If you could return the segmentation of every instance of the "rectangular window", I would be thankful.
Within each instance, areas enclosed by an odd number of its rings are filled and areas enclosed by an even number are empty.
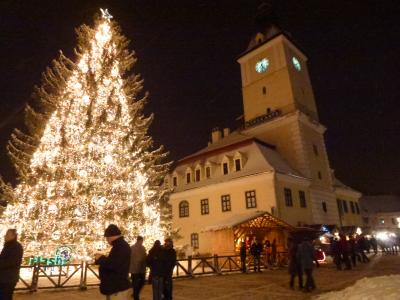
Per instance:
[[[256,200],[256,194],[255,190],[250,190],[252,191],[246,191],[245,194],[246,204],[246,208],[255,208],[257,207]]]
[[[222,212],[231,211],[231,202],[230,195],[222,195],[221,197],[221,201],[222,211],[224,211]]]
[[[173,186],[176,187],[177,185],[177,177],[173,177]]]
[[[390,219],[392,220],[392,224],[395,225],[397,225],[397,222],[395,218]]]
[[[206,169],[206,177],[208,180],[211,176],[211,169],[212,168],[208,167]]]
[[[326,202],[322,202],[322,208],[325,213],[327,213],[327,207]]]
[[[357,214],[360,214],[360,211],[359,206],[357,202],[355,202],[355,206]]]
[[[339,215],[340,216],[344,215],[343,214],[343,210],[342,201],[339,199],[337,199],[337,204]]]
[[[300,207],[305,208],[306,208],[307,204],[306,206],[306,201],[305,192],[303,191],[299,191],[299,197],[300,203]]]
[[[348,213],[348,209],[347,202],[346,200],[342,200],[343,207],[344,213]]]
[[[286,206],[291,207],[293,206],[292,194],[291,189],[287,188],[284,188],[284,192],[285,202]]]
[[[241,160],[240,159],[236,159],[235,162],[235,169],[236,171],[240,171],[241,169]]]
[[[186,175],[186,181],[188,185],[191,181],[191,175],[192,174],[188,173]]]
[[[201,175],[200,169],[197,169],[195,172],[195,179],[197,182],[200,181],[200,176],[201,178],[200,174]]]
[[[228,174],[228,163],[223,163],[223,173],[224,175]]]
[[[349,201],[350,203],[351,212],[354,214],[355,214],[355,207],[353,201]]]
[[[322,179],[322,175],[320,171],[318,171],[318,177],[321,181]]]
[[[380,224],[384,224],[385,222],[385,221],[382,217],[380,220]]]
[[[199,237],[197,233],[192,233],[191,236],[191,245],[193,249],[198,249],[199,247]]]
[[[209,214],[209,203],[208,199],[202,199],[201,202],[201,214],[204,215]]]
[[[318,148],[314,143],[313,146],[313,151],[315,156],[318,156],[319,155]]]

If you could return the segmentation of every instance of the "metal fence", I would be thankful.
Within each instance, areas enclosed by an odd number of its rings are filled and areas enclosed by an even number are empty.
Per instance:
[[[91,286],[96,286],[100,284],[98,266],[84,262],[75,264],[45,266],[39,264],[31,266],[21,266],[20,277],[16,289],[34,292],[41,289],[78,288],[84,290]],[[191,278],[202,275],[219,274],[241,271],[240,255],[222,256],[215,255],[206,257],[192,257],[190,256],[186,259],[178,259],[173,274],[173,278]],[[286,266],[288,253],[284,252],[277,253],[276,261],[272,267],[275,268]],[[247,268],[252,268],[254,265],[253,257],[249,256],[246,261]],[[264,263],[265,257],[261,256],[261,268],[265,268]]]

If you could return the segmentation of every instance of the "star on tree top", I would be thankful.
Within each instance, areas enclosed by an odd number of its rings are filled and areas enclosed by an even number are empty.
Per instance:
[[[113,17],[109,12],[107,8],[105,9],[100,8],[100,10],[102,14],[102,18],[107,19],[105,20],[110,21]]]

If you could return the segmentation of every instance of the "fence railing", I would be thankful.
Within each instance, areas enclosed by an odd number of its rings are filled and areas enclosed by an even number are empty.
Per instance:
[[[42,289],[79,288],[83,290],[90,286],[96,286],[100,284],[98,266],[84,262],[74,264],[45,266],[39,264],[31,266],[21,266],[19,281],[16,288],[18,290],[25,290],[33,292]],[[206,257],[194,257],[190,256],[186,259],[178,259],[174,270],[173,277],[177,278],[192,277],[213,274],[219,275],[224,273],[228,273],[241,271],[241,261],[239,255],[221,256],[215,255]],[[286,252],[279,252],[273,265],[273,267],[280,267],[285,266],[287,262],[287,256]],[[254,266],[253,256],[247,256],[246,265],[249,270]],[[264,268],[265,257],[261,255],[261,268]]]

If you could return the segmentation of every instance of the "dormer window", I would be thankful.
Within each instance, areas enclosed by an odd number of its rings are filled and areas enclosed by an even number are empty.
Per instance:
[[[176,187],[177,185],[177,176],[174,176],[173,179],[173,186]]]
[[[191,181],[191,174],[190,173],[186,173],[186,182],[188,185]]]
[[[223,174],[226,175],[230,172],[229,171],[228,162],[224,162],[223,165]]]
[[[236,171],[240,171],[241,169],[241,159],[237,158],[239,159],[235,159],[235,169]]]
[[[209,167],[206,167],[206,177],[208,180],[211,176],[211,167],[207,166]]]
[[[195,180],[196,182],[200,181],[201,177],[201,170],[200,169],[196,169],[195,174]]]

